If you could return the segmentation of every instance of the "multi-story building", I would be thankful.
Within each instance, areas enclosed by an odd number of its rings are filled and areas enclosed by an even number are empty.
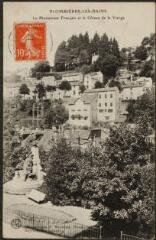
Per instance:
[[[119,91],[117,87],[114,87],[110,88],[106,88],[94,89],[86,91],[87,94],[96,93],[97,95],[97,109],[96,107],[97,115],[97,122],[114,122],[118,119],[119,109]]]
[[[73,99],[68,105],[69,115],[69,124],[74,126],[81,127],[91,127],[94,121],[95,123],[96,121],[96,116],[97,118],[96,110],[97,94],[94,93],[89,95],[87,94],[83,94],[81,98],[77,99]]]
[[[87,90],[79,99],[75,100],[73,100],[71,104],[70,102],[68,107],[69,113],[69,124],[77,126],[86,126],[91,127],[94,123],[99,122],[106,122],[113,123],[117,121],[118,121],[120,104],[119,97],[119,91],[117,87],[112,87],[114,88],[106,88]]]
[[[83,83],[83,73],[79,72],[70,72],[66,73],[63,73],[62,76],[62,81],[67,81],[71,82],[76,81],[81,83],[82,81]]]
[[[93,72],[89,73],[84,76],[84,85],[86,89],[91,89],[95,88],[95,84],[97,81],[102,83],[103,81],[103,75],[100,71],[98,72]]]
[[[122,86],[122,89],[120,94],[120,98],[123,100],[131,100],[131,99],[135,100],[137,99],[145,93],[146,93],[149,88],[149,91],[152,87],[152,80],[151,78],[147,78],[141,77],[143,78],[140,78],[136,81],[135,82],[131,82],[128,84]]]

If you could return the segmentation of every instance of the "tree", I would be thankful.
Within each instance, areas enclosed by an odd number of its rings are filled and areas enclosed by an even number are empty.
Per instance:
[[[48,61],[39,61],[39,63],[38,61],[32,69],[31,67],[31,71],[32,77],[37,77],[39,79],[43,76],[41,75],[47,72],[50,72],[50,65]]]
[[[65,139],[62,138],[57,140],[56,144],[54,145],[49,153],[49,160],[47,166],[47,172],[45,180],[46,184],[46,188],[48,196],[48,197],[53,203],[58,205],[59,204],[63,205],[69,203],[70,194],[69,191],[70,183],[71,185],[73,180],[74,174],[74,172],[78,172],[77,166],[77,162],[73,160],[73,154],[72,149],[70,145],[66,143]]]
[[[99,82],[101,81],[96,81],[95,84],[95,89],[102,88],[103,87],[103,83]]]
[[[145,123],[150,125],[148,126],[154,127],[155,105],[155,99],[154,90],[153,88],[151,92],[149,89],[149,91],[141,96],[140,99],[136,100],[131,100],[127,108],[128,113],[127,120],[129,122],[130,122],[134,123],[140,119],[147,122]]]
[[[68,113],[63,105],[58,103],[53,103],[46,113],[45,115],[45,119],[44,122],[46,126],[46,127],[51,128],[52,126],[56,126],[61,125],[67,121],[68,117]]]
[[[96,32],[92,40],[91,41],[91,50],[92,54],[99,54],[100,41],[100,37],[97,32]]]
[[[144,46],[140,45],[142,46],[137,47],[135,53],[135,57],[141,60],[145,60],[146,59],[148,55],[147,50]]]
[[[64,40],[58,47],[56,51],[55,58],[55,67],[56,71],[64,71],[65,69],[65,64],[68,58],[68,52],[66,47],[66,43]]]
[[[19,89],[19,93],[23,95],[24,95],[25,98],[25,94],[26,95],[30,93],[30,90],[26,84],[22,84]]]
[[[94,205],[92,215],[94,220],[98,220],[101,225],[103,226],[105,233],[110,234],[110,232],[114,235],[119,235],[120,231],[123,230],[131,234],[139,234],[139,231],[142,231],[142,224],[149,234],[151,230],[153,199],[152,201],[153,193],[153,185],[151,185],[153,168],[151,164],[149,164],[147,156],[151,151],[150,147],[146,140],[147,133],[144,128],[138,125],[133,130],[125,126],[115,127],[110,130],[110,137],[106,140],[105,149],[101,150],[102,155],[99,159],[99,165],[101,161],[101,167],[97,170],[98,180],[96,183],[94,195],[90,197],[94,199]],[[148,177],[146,182],[143,182],[143,178],[141,174],[146,169],[150,168],[151,170],[147,173]],[[145,193],[143,189],[145,189],[149,187],[148,192]],[[147,204],[149,204],[149,208],[147,208]]]
[[[141,70],[141,71],[140,75],[143,76],[148,77],[152,77],[153,79],[154,75],[154,61],[152,60],[145,62]]]
[[[116,56],[112,55],[108,55],[103,58],[100,58],[98,59],[96,64],[100,66],[99,67],[100,70],[105,76],[110,77],[115,76],[116,73],[119,66],[119,62]]]
[[[51,85],[47,85],[46,87],[46,91],[49,92],[56,91],[56,87]]]
[[[82,85],[84,84],[80,85],[79,89],[80,87],[80,93],[83,93],[86,89],[84,85]]]
[[[40,99],[44,99],[42,98],[46,96],[46,90],[43,84],[37,84],[36,87],[36,89],[35,89],[38,94],[38,98]]]
[[[68,91],[71,90],[71,86],[69,82],[67,81],[62,81],[59,86],[59,89],[62,90]]]
[[[111,82],[110,80],[109,87],[117,87],[119,90],[120,92],[121,88],[121,83],[119,81],[113,80]]]

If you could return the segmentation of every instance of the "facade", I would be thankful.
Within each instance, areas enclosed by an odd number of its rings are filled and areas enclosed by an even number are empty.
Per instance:
[[[88,94],[92,93],[96,93],[97,95],[97,109],[96,107],[97,115],[97,122],[110,122],[108,123],[114,122],[118,119],[119,109],[119,91],[117,87],[114,87],[110,88],[103,88],[86,91]]]
[[[96,101],[97,95],[95,94],[93,94],[89,96],[87,94],[83,94],[82,98],[76,99],[68,104],[69,116],[69,124],[76,127],[91,127],[93,122],[96,121]]]
[[[63,73],[62,76],[62,81],[67,81],[71,82],[75,81],[79,82],[83,82],[83,74],[81,72],[73,73],[75,72],[70,72],[68,73]]]
[[[56,84],[55,77],[53,76],[46,76],[42,78],[42,82],[45,86],[50,85],[51,86],[55,86]]]
[[[150,89],[152,88],[152,78],[148,77],[140,77],[135,81],[141,85],[144,85],[145,88]]]
[[[122,90],[120,94],[121,99],[124,100],[135,100],[137,99],[145,93],[146,93],[147,90],[152,88],[152,79],[148,78],[150,79],[143,78],[139,78],[138,80],[133,83],[131,81],[131,83],[124,86],[122,86]]]
[[[89,73],[84,76],[84,85],[86,89],[90,89],[89,90],[94,88],[95,87],[95,83],[98,81],[102,83],[103,81],[103,74],[99,71],[100,72],[95,72]]]

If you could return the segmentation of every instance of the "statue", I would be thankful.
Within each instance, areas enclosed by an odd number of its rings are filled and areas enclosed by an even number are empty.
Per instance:
[[[42,170],[42,168],[40,162],[39,153],[39,149],[36,143],[32,146],[30,154],[27,155],[23,165],[23,167],[20,163],[16,168],[15,174],[14,178],[10,181],[4,184],[4,191],[8,193],[15,194],[25,194],[29,193],[32,189],[37,189],[42,185],[43,181],[43,177],[45,174]]]

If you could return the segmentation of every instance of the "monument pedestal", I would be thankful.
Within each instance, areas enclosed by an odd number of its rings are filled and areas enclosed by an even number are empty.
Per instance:
[[[31,180],[28,179],[27,181],[21,181],[14,179],[4,184],[3,188],[5,193],[20,195],[24,195],[30,193],[32,189],[37,189],[42,185],[43,181]]]

